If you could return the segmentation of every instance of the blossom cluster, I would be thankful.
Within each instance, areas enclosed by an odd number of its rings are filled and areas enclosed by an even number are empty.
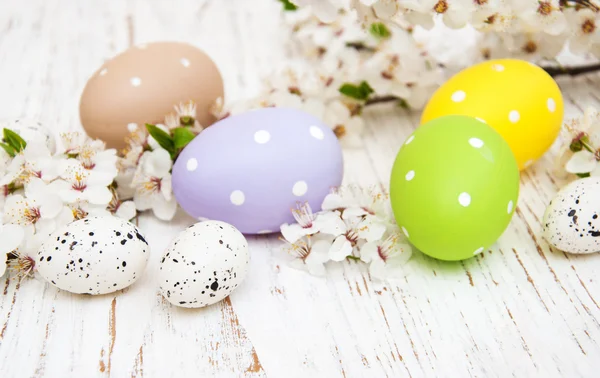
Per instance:
[[[73,221],[92,215],[104,215],[112,213],[129,219],[135,217],[135,208],[132,203],[123,203],[119,207],[120,200],[112,184],[118,172],[116,149],[106,149],[103,142],[90,140],[82,133],[65,133],[61,135],[62,148],[53,152],[55,142],[39,137],[46,134],[40,125],[35,125],[39,132],[26,141],[10,129],[10,125],[3,128],[3,148],[0,152],[0,187],[2,191],[0,198],[0,210],[2,214],[0,236],[0,275],[6,268],[5,259],[11,258],[20,274],[27,275],[35,264],[32,257],[43,243],[56,229]]]
[[[126,140],[128,146],[120,154],[114,149],[106,149],[105,142],[89,139],[84,133],[74,132],[60,134],[59,150],[49,131],[38,123],[16,122],[1,125],[2,137],[0,157],[0,277],[4,274],[8,262],[17,271],[17,275],[26,276],[34,269],[35,262],[33,258],[44,241],[57,229],[71,222],[91,216],[115,216],[131,221],[140,211],[151,210],[156,217],[162,220],[172,219],[178,207],[171,189],[171,171],[173,163],[179,153],[202,129],[196,120],[196,105],[191,102],[174,107],[177,112],[166,116],[164,124],[148,125],[143,129],[134,127]]]
[[[315,214],[308,203],[298,203],[292,213],[297,223],[281,225],[281,232],[283,239],[287,244],[288,252],[295,258],[292,262],[292,266],[303,269],[314,275],[325,275],[325,264],[330,261],[340,262],[348,259],[368,263],[370,276],[383,280],[399,276],[402,272],[402,268],[411,256],[412,250],[405,237],[396,224],[390,209],[388,195],[380,191],[356,186],[348,186],[335,189],[323,201],[321,211]]]
[[[561,51],[566,42],[570,51],[576,54],[590,52],[598,57],[600,53],[599,7],[593,0],[391,0],[290,0],[296,5],[309,7],[325,22],[335,21],[340,15],[352,9],[358,16],[363,25],[369,26],[377,22],[418,26],[426,30],[433,29],[436,19],[441,20],[445,26],[454,29],[469,27],[479,32],[481,58],[487,59],[499,56],[521,57],[529,60],[552,59]]]

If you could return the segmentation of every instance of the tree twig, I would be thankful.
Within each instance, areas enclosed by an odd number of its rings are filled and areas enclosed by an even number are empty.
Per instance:
[[[558,66],[554,66],[548,67],[542,66],[541,68],[545,70],[550,76],[555,77],[567,75],[572,76],[576,76],[589,73],[600,71],[600,63],[594,63],[586,65],[578,66],[563,66],[565,67]]]

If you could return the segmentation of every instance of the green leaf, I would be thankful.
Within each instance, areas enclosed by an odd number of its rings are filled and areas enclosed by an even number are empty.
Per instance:
[[[278,0],[282,3],[284,11],[293,11],[297,10],[298,7],[294,4],[288,0]]]
[[[590,173],[589,172],[587,173],[577,173],[576,175],[581,178],[583,178],[590,177]]]
[[[3,133],[3,138],[9,146],[10,145],[16,152],[20,152],[24,150],[27,144],[25,140],[21,138],[18,134],[11,130],[7,128],[4,128]]]
[[[398,106],[404,109],[409,110],[410,110],[410,106],[406,100],[404,99],[399,99],[398,102]]]
[[[173,140],[175,149],[178,150],[183,148],[197,136],[189,128],[185,127],[178,127],[173,130]]]
[[[391,37],[391,32],[387,27],[386,25],[380,22],[376,23],[373,23],[370,28],[369,31],[373,36],[379,39],[387,39]]]
[[[15,157],[17,153],[14,149],[14,148],[9,145],[5,143],[0,143],[0,147],[2,147],[10,157]]]
[[[346,96],[354,99],[366,101],[369,97],[374,91],[366,81],[362,81],[359,85],[357,85],[350,83],[344,83],[339,89],[340,93]]]
[[[174,142],[171,136],[166,132],[154,125],[146,124],[146,127],[150,135],[155,139],[158,144],[172,155],[175,153],[175,149]]]

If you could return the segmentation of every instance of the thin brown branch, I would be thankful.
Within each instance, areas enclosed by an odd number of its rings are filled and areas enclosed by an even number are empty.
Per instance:
[[[600,63],[596,63],[592,64],[579,66],[560,66],[542,67],[550,76],[555,77],[568,75],[571,76],[578,76],[584,74],[596,72],[600,71]]]
[[[387,95],[385,96],[375,96],[367,100],[364,105],[366,106],[384,103],[395,102],[402,100],[400,98],[393,95]]]

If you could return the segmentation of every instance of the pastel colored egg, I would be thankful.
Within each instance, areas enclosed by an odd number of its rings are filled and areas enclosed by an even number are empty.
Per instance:
[[[541,68],[526,61],[511,59],[502,59],[483,62],[459,72],[439,88],[431,98],[423,113],[421,123],[424,124],[431,120],[444,115],[465,115],[477,118],[493,127],[508,143],[516,158],[520,170],[529,166],[546,152],[558,136],[563,119],[563,100],[560,89],[552,77]]]
[[[233,225],[243,233],[250,234],[277,232],[283,223],[291,223],[294,219],[291,212],[298,202],[308,202],[314,211],[319,210],[322,202],[331,189],[341,184],[343,173],[342,152],[337,139],[332,130],[315,117],[299,110],[283,108],[264,108],[229,117],[206,129],[185,148],[175,162],[172,173],[172,183],[174,195],[183,209],[196,219],[220,220]]]
[[[600,191],[600,178],[590,177],[574,181],[559,191],[555,197],[550,203],[545,212],[543,221],[544,229],[544,237],[548,243],[559,250],[570,253],[581,254],[600,252],[600,199],[597,195]]]
[[[132,224],[119,218],[111,216],[85,218],[71,223],[57,230],[44,243],[37,254],[36,267],[38,272],[44,279],[60,289],[79,294],[90,294],[94,295],[110,293],[124,288],[134,283],[143,273],[147,263],[150,249],[145,239],[137,228]]]
[[[483,252],[497,240],[509,224],[518,200],[519,186],[519,173],[515,159],[509,147],[502,137],[489,126],[471,117],[456,115],[437,118],[421,126],[405,141],[396,158],[391,175],[390,192],[391,203],[398,225],[413,245],[429,256],[443,260],[463,260]]]
[[[195,308],[204,307],[218,302],[230,295],[244,281],[249,265],[248,243],[242,234],[234,227],[226,223],[218,221],[205,221],[192,225],[180,233],[173,241],[165,253],[161,261],[158,277],[162,295],[172,304],[180,307]]]
[[[0,134],[5,127],[15,132],[28,143],[33,142],[39,142],[46,145],[50,153],[54,153],[56,150],[56,144],[55,137],[49,128],[48,128],[41,123],[32,119],[17,119],[13,120],[0,122]]]
[[[207,54],[192,45],[176,42],[156,42],[133,47],[104,63],[87,82],[80,99],[80,119],[85,130],[90,137],[104,140],[110,148],[121,148],[125,146],[125,138],[132,126],[144,127],[145,123],[155,124],[164,122],[165,116],[174,111],[174,106],[191,100],[197,104],[197,120],[204,126],[210,126],[215,120],[209,109],[215,100],[224,94],[223,81],[216,65]]]

